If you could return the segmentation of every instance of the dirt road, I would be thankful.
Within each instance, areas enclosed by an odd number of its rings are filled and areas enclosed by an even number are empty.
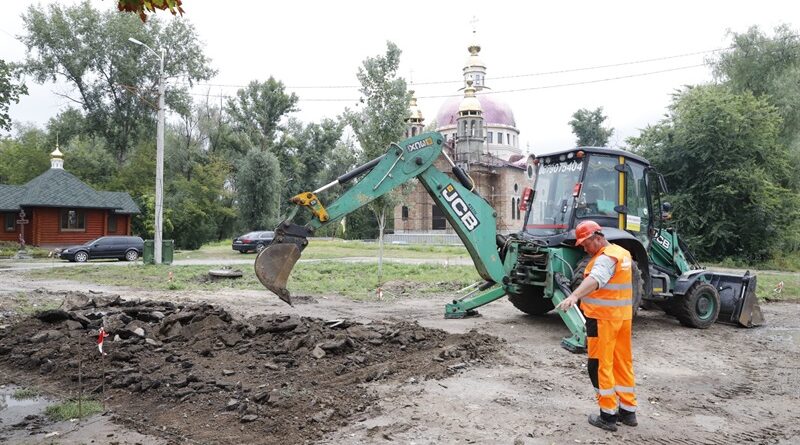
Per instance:
[[[174,303],[183,310],[158,306],[162,315],[197,310],[196,302],[210,303],[200,322],[214,312],[223,325],[210,324],[222,330],[217,336],[158,335],[160,345],[148,350],[143,339],[120,340],[118,346],[138,347],[141,358],[131,359],[140,366],[127,372],[141,377],[138,382],[119,380],[110,407],[122,432],[126,426],[165,442],[228,443],[234,441],[259,443],[489,443],[552,444],[575,443],[729,444],[734,443],[785,444],[800,443],[800,306],[792,303],[769,303],[762,306],[768,325],[750,331],[720,324],[703,331],[683,328],[661,312],[641,311],[634,328],[634,350],[641,425],[608,434],[586,424],[586,415],[596,409],[585,369],[586,356],[569,354],[557,345],[568,332],[556,315],[535,318],[522,315],[504,299],[483,307],[479,318],[444,320],[442,314],[447,297],[358,303],[335,296],[296,298],[303,303],[290,308],[266,292],[159,293],[107,288],[67,282],[26,282],[17,272],[0,272],[5,294],[0,291],[3,313],[11,314],[8,297],[25,295],[28,302],[63,298],[63,291],[95,292]],[[9,357],[33,347],[12,334],[1,338],[0,368],[7,383],[69,386],[68,371],[34,372]],[[301,346],[284,354],[278,345],[291,345],[294,331],[270,332],[271,326],[295,319],[314,340],[293,340]],[[260,404],[254,396],[275,385],[304,395],[292,403],[272,397]],[[161,375],[161,388],[142,392],[143,379]],[[360,333],[332,330],[330,320],[343,320]],[[277,421],[292,424],[294,436],[284,436]],[[29,332],[8,320],[6,332]],[[0,437],[18,437],[5,424]],[[281,355],[294,360],[292,367],[275,359]],[[359,364],[360,351],[370,352],[370,359]],[[317,345],[327,356],[314,360]],[[188,387],[205,398],[178,391]],[[89,326],[78,329],[76,336],[87,335]],[[228,336],[228,347],[222,335],[235,333],[243,339]],[[191,362],[185,373],[175,366]],[[102,310],[111,314],[119,308],[112,306]],[[189,374],[198,379],[182,385]],[[117,373],[111,385],[126,375]],[[404,341],[391,341],[402,334]],[[193,327],[192,333],[207,332]]]

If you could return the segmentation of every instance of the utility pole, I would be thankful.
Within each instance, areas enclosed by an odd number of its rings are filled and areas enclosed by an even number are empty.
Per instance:
[[[164,148],[165,90],[164,67],[165,49],[161,48],[160,54],[156,53],[152,48],[140,41],[131,37],[128,40],[133,43],[144,47],[148,50],[160,60],[159,67],[159,94],[158,109],[157,140],[155,192],[154,242],[154,257],[155,264],[162,264],[162,258],[163,211],[163,176]]]
[[[161,47],[159,77],[159,103],[157,133],[157,142],[156,183],[155,222],[154,248],[155,264],[162,264],[162,258],[163,211],[163,184],[164,150],[165,91],[164,72],[164,62],[165,50]]]

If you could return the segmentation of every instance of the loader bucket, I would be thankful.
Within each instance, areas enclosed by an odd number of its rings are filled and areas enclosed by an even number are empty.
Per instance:
[[[301,250],[296,243],[273,243],[259,253],[255,261],[255,273],[261,283],[269,290],[274,293],[282,300],[292,306],[291,296],[289,292],[286,288],[287,281],[294,266],[300,257]]]
[[[748,271],[744,276],[738,276],[726,274],[715,274],[714,279],[719,281],[715,283],[720,295],[720,309],[718,321],[748,327],[761,326],[765,321],[755,293],[756,289],[757,277],[750,275]]]

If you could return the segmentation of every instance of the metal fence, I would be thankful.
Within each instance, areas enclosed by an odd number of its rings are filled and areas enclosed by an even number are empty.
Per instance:
[[[396,233],[384,235],[385,242],[392,244],[419,244],[442,245],[463,245],[457,234],[453,233]]]

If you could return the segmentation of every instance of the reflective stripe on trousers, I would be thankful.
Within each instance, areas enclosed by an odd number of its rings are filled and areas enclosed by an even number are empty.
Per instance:
[[[620,406],[628,411],[635,411],[637,404],[635,392],[635,380],[632,363],[631,336],[631,320],[602,320],[586,318],[588,355],[590,361],[587,366],[590,378],[595,389],[597,401],[601,411],[610,414],[616,414]]]

